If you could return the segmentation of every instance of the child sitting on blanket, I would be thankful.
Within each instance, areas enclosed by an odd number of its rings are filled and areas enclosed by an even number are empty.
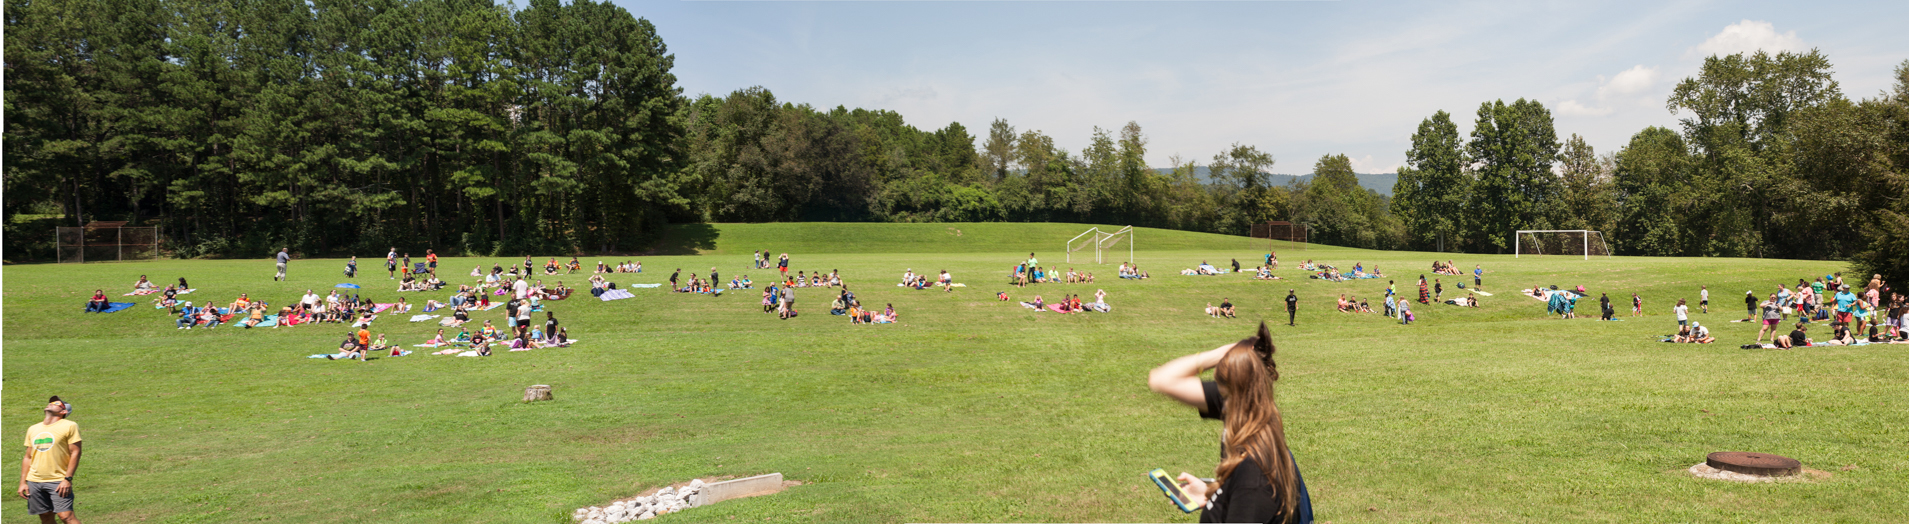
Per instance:
[[[560,346],[568,345],[570,341],[567,336],[567,328],[561,327],[551,337],[551,342],[553,345]]]

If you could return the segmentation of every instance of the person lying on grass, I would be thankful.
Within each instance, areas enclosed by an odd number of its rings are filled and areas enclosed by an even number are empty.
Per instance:
[[[1189,499],[1189,507],[1203,507],[1201,522],[1259,522],[1302,523],[1311,521],[1312,511],[1304,481],[1288,448],[1282,416],[1275,402],[1274,386],[1279,377],[1269,330],[1262,324],[1256,335],[1218,348],[1177,358],[1152,370],[1147,378],[1150,390],[1195,408],[1202,418],[1222,420],[1223,453],[1212,485],[1184,471],[1178,478]],[[1207,369],[1214,370],[1214,382],[1204,382],[1199,377]]]
[[[1807,335],[1807,331],[1808,323],[1803,321],[1795,322],[1793,331],[1786,335],[1778,336],[1774,342],[1775,346],[1782,349],[1788,349],[1800,346],[1811,346],[1811,341]]]
[[[1040,295],[1036,295],[1032,303],[1026,301],[1020,302],[1021,306],[1039,311],[1045,308],[1045,304],[1042,297]]]

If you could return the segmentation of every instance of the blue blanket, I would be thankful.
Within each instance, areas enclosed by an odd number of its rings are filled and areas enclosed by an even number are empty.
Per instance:
[[[98,312],[103,313],[112,313],[127,309],[135,305],[134,303],[128,302],[109,302],[107,308]]]

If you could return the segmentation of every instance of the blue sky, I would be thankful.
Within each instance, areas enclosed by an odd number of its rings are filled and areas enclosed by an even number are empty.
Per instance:
[[[1069,150],[1080,151],[1096,126],[1112,130],[1137,120],[1149,139],[1148,162],[1165,167],[1173,154],[1203,164],[1233,142],[1253,145],[1277,157],[1276,173],[1306,173],[1321,155],[1346,153],[1360,172],[1389,172],[1401,164],[1416,125],[1437,110],[1449,111],[1467,133],[1481,101],[1534,98],[1553,110],[1560,138],[1581,134],[1601,153],[1613,151],[1647,125],[1675,126],[1678,118],[1663,108],[1674,82],[1694,75],[1704,56],[1752,49],[1825,51],[1847,97],[1870,98],[1890,85],[1891,69],[1909,56],[1909,2],[1399,2],[644,2],[618,0],[630,12],[653,21],[676,58],[676,73],[687,94],[723,94],[750,86],[766,86],[782,101],[894,110],[920,129],[936,129],[957,121],[981,138],[994,118],[1004,118],[1018,130],[1039,129]]]

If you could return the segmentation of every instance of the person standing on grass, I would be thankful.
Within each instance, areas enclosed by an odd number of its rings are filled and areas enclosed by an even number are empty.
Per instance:
[[[1435,277],[1433,288],[1434,293],[1433,302],[1442,302],[1442,280]]]
[[[1771,294],[1768,299],[1759,304],[1762,314],[1762,326],[1759,331],[1756,342],[1760,343],[1766,331],[1773,339],[1780,334],[1778,326],[1782,319],[1781,308],[1777,295]]]
[[[1601,320],[1609,321],[1614,319],[1614,309],[1609,298],[1607,293],[1601,293],[1600,303],[1601,315]]]
[[[77,424],[67,419],[73,407],[54,395],[43,410],[45,415],[43,421],[33,425],[28,429],[24,444],[27,448],[23,459],[18,494],[27,500],[30,514],[38,515],[42,523],[62,522],[69,524],[80,523],[74,512],[74,495],[72,481],[80,461],[82,440]]]
[[[427,249],[426,259],[428,270],[428,272],[435,277],[438,263],[438,256],[435,254],[433,249]]]
[[[1706,286],[1700,286],[1700,307],[1703,314],[1708,314],[1709,294]]]
[[[782,279],[787,280],[787,273],[789,265],[789,257],[787,253],[783,253],[779,255],[778,264],[778,269]]]
[[[1688,326],[1688,308],[1685,299],[1680,298],[1673,309],[1677,322],[1680,327]]]
[[[282,248],[280,252],[276,255],[276,270],[275,281],[283,281],[287,279],[286,275],[287,265],[290,257],[288,248]]]
[[[1262,321],[1257,335],[1218,348],[1177,358],[1152,370],[1147,378],[1150,390],[1196,408],[1201,418],[1219,420],[1223,423],[1221,459],[1212,485],[1183,471],[1178,478],[1189,499],[1189,506],[1203,507],[1201,522],[1310,523],[1314,518],[1305,482],[1288,447],[1281,414],[1275,402],[1274,386],[1279,376],[1269,332]],[[1207,369],[1214,369],[1214,382],[1201,381],[1200,374]]]
[[[388,253],[385,262],[388,273],[388,279],[394,279],[397,271],[397,258],[398,254],[394,245]]]
[[[1482,289],[1482,264],[1478,265],[1475,265],[1474,274],[1474,289]]]
[[[1745,301],[1746,309],[1746,317],[1745,321],[1757,321],[1758,301],[1755,299],[1753,291],[1746,291]]]
[[[1643,309],[1641,296],[1640,296],[1634,291],[1632,296],[1633,308],[1633,312],[1632,316],[1635,317],[1642,316]]]
[[[1289,326],[1296,326],[1296,305],[1298,301],[1295,289],[1289,289],[1289,294],[1284,300],[1289,316]]]
[[[672,291],[677,291],[681,268],[677,268],[668,279]]]

